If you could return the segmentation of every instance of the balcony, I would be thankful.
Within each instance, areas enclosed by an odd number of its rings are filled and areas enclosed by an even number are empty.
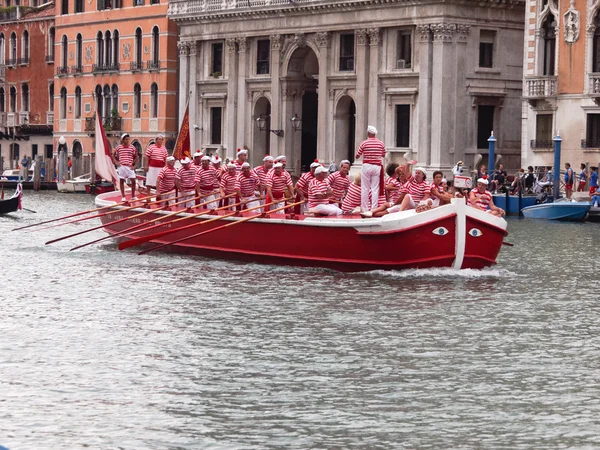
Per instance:
[[[56,73],[58,77],[68,76],[69,69],[68,66],[60,66],[56,68]]]
[[[92,73],[102,73],[107,71],[107,66],[103,64],[93,64],[92,67]]]
[[[582,139],[581,142],[581,148],[584,149],[600,149],[600,139]]]
[[[90,135],[95,133],[95,117],[88,117],[90,118],[85,118],[85,127],[84,131]]]
[[[6,60],[6,67],[11,68],[15,68],[17,64],[17,60],[16,58],[13,58]]]
[[[0,20],[1,22],[14,21],[19,19],[20,17],[20,8],[15,8],[12,10],[4,11],[0,13]]]
[[[557,76],[540,76],[538,77],[526,77],[525,81],[526,85],[523,94],[524,99],[535,100],[539,99],[542,100],[552,97],[556,97],[557,93]]]
[[[16,122],[15,124],[16,118],[15,119],[16,114],[13,112],[8,112],[7,115],[6,126],[8,127],[12,127],[16,126]]]
[[[143,70],[143,62],[139,61],[134,61],[130,62],[130,70],[133,72],[138,72]]]
[[[103,125],[106,132],[120,132],[122,129],[122,118],[120,117],[108,117],[103,120]]]
[[[47,111],[46,116],[46,124],[49,125],[53,125],[54,119],[54,112],[52,111]]]
[[[4,64],[0,64],[0,79],[4,79],[5,78],[6,70],[5,70],[6,68]]]
[[[45,58],[45,62],[48,64],[54,64],[54,55],[46,55]]]
[[[5,127],[6,125],[6,113],[4,112],[0,112],[0,127]]]
[[[20,111],[19,114],[19,125],[25,125],[29,124],[29,120],[30,118],[29,113],[30,115],[29,111]]]
[[[25,56],[27,57],[18,58],[18,63],[20,66],[29,65],[30,61],[30,60],[29,56]]]
[[[71,66],[71,74],[75,76],[81,75],[83,73],[83,69],[81,65],[74,65],[76,66]]]
[[[553,151],[553,147],[554,143],[551,139],[549,140],[530,140],[530,148],[534,151]]]
[[[119,72],[120,70],[120,65],[119,63],[116,63],[106,66],[106,71],[111,72]]]
[[[147,69],[151,71],[158,71],[160,68],[160,61],[147,61]]]

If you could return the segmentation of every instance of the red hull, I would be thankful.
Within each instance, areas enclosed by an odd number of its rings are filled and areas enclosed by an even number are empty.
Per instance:
[[[388,215],[385,220],[352,218],[335,219],[331,218],[320,219],[299,217],[295,219],[286,219],[280,215],[248,221],[235,227],[229,227],[166,247],[170,251],[205,256],[265,263],[324,267],[344,271],[365,271],[369,270],[444,267],[456,267],[457,213],[453,204],[422,213],[404,212],[401,220]],[[483,235],[466,244],[464,261],[457,267],[468,268],[480,268],[494,264],[506,231],[492,224],[479,225]],[[154,244],[168,244],[183,237],[222,226],[227,221],[235,221],[239,218],[228,218],[206,224],[201,222],[214,217],[206,215],[198,218],[190,218],[173,225],[173,229],[195,223],[194,227],[181,231],[175,231],[151,242]],[[101,217],[107,232],[114,234],[138,224],[140,220],[149,221],[157,217],[159,213],[148,214],[138,219],[127,220],[114,225],[110,222],[140,213],[140,209],[125,211],[115,209],[115,213]],[[168,223],[163,226],[149,231],[137,230],[123,239],[137,238],[169,229]]]

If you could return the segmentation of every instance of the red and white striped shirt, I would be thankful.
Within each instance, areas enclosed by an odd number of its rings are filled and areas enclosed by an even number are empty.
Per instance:
[[[175,186],[175,182],[177,171],[174,167],[166,166],[162,168],[157,177],[158,185],[160,192],[166,192],[172,190]]]
[[[287,186],[288,186],[293,188],[293,184],[290,176],[286,177],[286,173],[284,171],[278,176],[274,170],[268,173],[266,180],[266,186],[271,188],[273,195],[279,199]]]
[[[235,193],[237,189],[239,189],[238,177],[238,173],[236,171],[232,176],[228,171],[222,175],[220,182],[220,186],[223,190],[226,196],[227,195]]]
[[[214,168],[210,167],[205,168],[201,167],[196,173],[196,182],[199,183],[199,188],[202,193],[205,194],[212,191],[214,188],[215,183],[219,186],[219,183],[216,170]]]
[[[342,205],[342,210],[347,212],[352,210],[361,205],[361,186],[351,183],[349,186],[347,193],[343,200]]]
[[[213,166],[213,170],[214,170],[216,174],[216,178],[214,182],[213,183],[213,187],[214,189],[218,189],[220,185],[220,181],[223,175],[226,171],[223,167],[219,166],[218,168]]]
[[[490,203],[492,200],[492,196],[490,192],[486,190],[483,194],[478,191],[474,192],[476,193],[474,194],[479,196],[475,201],[475,206],[485,211],[489,210],[490,208]]]
[[[237,173],[238,172],[241,172],[242,168],[242,164],[246,161],[241,161],[238,159],[237,159],[232,162],[235,164]]]
[[[251,171],[247,177],[243,172],[239,175],[238,180],[240,189],[242,197],[250,197],[254,196],[257,189],[260,183],[259,178],[256,174]]]
[[[263,164],[262,166],[258,166],[253,169],[254,173],[258,176],[260,184],[264,186],[266,183],[267,172]]]
[[[430,187],[430,191],[433,191],[431,190],[436,189],[438,193],[442,194],[443,192],[444,194],[444,189],[441,183],[439,184],[441,185],[436,186],[435,183],[431,183]]]
[[[126,147],[120,144],[115,151],[116,158],[120,163],[121,165],[129,167],[133,167],[133,162],[137,156],[137,152],[136,148],[130,145]]]
[[[332,190],[333,192],[331,199],[342,201],[345,195],[348,190],[350,184],[350,180],[347,175],[343,176],[341,172],[337,171],[327,177],[325,181]]]
[[[382,165],[382,159],[385,157],[386,151],[384,143],[376,138],[369,138],[362,142],[359,147],[357,153],[357,157],[363,156],[363,163],[366,163],[378,165]]]
[[[393,204],[397,201],[400,196],[401,192],[402,184],[397,178],[393,178],[386,175],[384,179],[385,186],[392,185],[397,189],[395,190],[387,191],[390,203]]]
[[[306,198],[309,194],[309,186],[311,182],[311,181],[315,179],[315,177],[313,173],[309,171],[310,172],[307,172],[303,173],[296,183],[296,186]]]
[[[328,186],[324,179],[323,181],[313,178],[310,182],[308,188],[308,207],[312,208],[320,204],[328,204],[330,200],[326,197],[322,198],[317,198],[317,195],[326,194],[327,192]]]
[[[166,147],[162,146],[158,146],[153,144],[146,149],[145,154],[146,158],[148,158],[150,167],[164,167],[166,163],[166,158],[168,157],[168,153]]]
[[[420,183],[416,181],[416,178],[412,177],[407,183],[405,187],[409,195],[411,195],[412,199],[415,203],[420,201],[425,197],[425,193],[429,191],[430,187],[429,183],[425,179]]]
[[[191,166],[187,169],[183,167],[179,168],[177,172],[176,177],[180,182],[181,189],[188,191],[194,189],[196,181],[196,170]]]

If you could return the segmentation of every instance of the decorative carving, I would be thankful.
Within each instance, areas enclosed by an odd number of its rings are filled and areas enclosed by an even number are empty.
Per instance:
[[[419,34],[421,40],[425,40],[426,41],[430,40],[431,36],[430,30],[430,25],[417,25],[417,31]]]
[[[306,37],[304,33],[296,33],[293,38],[293,43],[297,45],[299,48],[303,48],[306,47]]]
[[[355,31],[355,32],[357,43],[357,45],[367,45],[367,39],[368,33],[366,29],[359,29]]]
[[[238,51],[241,52],[246,52],[247,40],[245,37],[239,37],[241,38],[237,38],[236,40],[238,44]]]
[[[177,43],[178,50],[179,52],[179,56],[187,56],[189,53],[189,43],[184,41],[181,41]]]
[[[569,9],[565,12],[564,17],[564,39],[566,43],[571,44],[575,43],[578,40],[580,31],[580,13],[576,9],[574,4],[574,0],[571,0]]]
[[[470,27],[469,25],[457,24],[456,27],[456,33],[459,41],[466,41],[470,32]]]
[[[326,47],[328,46],[330,41],[330,37],[329,32],[317,32],[315,35],[315,39],[318,46],[321,47]]]
[[[281,91],[281,96],[283,100],[287,100],[289,98],[294,97],[298,95],[298,90],[296,89],[286,88],[282,88]]]
[[[271,50],[280,50],[281,48],[282,43],[282,39],[281,35],[275,34],[274,34],[270,36]]]
[[[588,24],[586,28],[586,31],[588,35],[593,36],[595,32],[596,28],[597,27],[593,24]]]
[[[433,40],[439,40],[444,41],[451,40],[456,32],[457,28],[456,24],[449,24],[440,23],[436,24],[431,24],[430,27],[433,34]]]
[[[237,39],[235,38],[227,38],[226,41],[227,46],[229,53],[234,53],[236,50],[236,45]]]
[[[92,62],[92,56],[93,48],[91,45],[85,47],[85,58],[86,62]]]
[[[193,42],[189,42],[189,55],[195,57],[197,53],[197,42],[195,41],[191,41]]]
[[[122,50],[123,48],[122,59],[127,60],[129,60],[131,57],[131,43],[129,42],[125,42],[127,43],[123,43]]]
[[[368,30],[370,45],[379,45],[381,37],[379,28],[372,28]]]

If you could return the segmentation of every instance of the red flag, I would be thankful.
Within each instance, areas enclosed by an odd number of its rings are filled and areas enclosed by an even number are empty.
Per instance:
[[[186,157],[191,157],[191,150],[189,128],[189,104],[186,108],[184,116],[179,132],[176,144],[174,149],[173,156],[178,160],[182,159]]]
[[[99,111],[97,111],[96,114],[95,141],[95,149],[96,153],[95,164],[95,170],[102,178],[108,181],[112,181],[115,185],[117,183],[118,177],[111,155],[110,146],[103,127]]]
[[[0,200],[4,199],[4,195],[5,195],[4,191],[4,187],[2,186],[1,194],[0,196]]]

